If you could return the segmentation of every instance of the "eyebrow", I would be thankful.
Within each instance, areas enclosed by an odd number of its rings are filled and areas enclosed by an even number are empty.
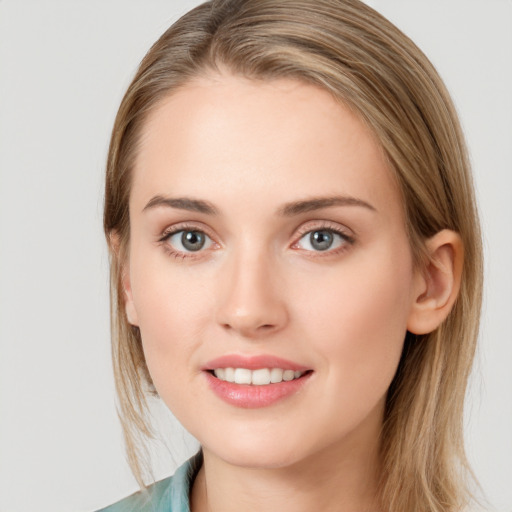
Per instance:
[[[370,210],[376,212],[376,208],[370,204],[360,199],[349,196],[333,196],[329,197],[321,197],[287,203],[278,210],[278,214],[285,216],[292,216],[334,206],[353,206],[362,207]]]
[[[180,198],[173,198],[157,195],[150,200],[143,209],[143,212],[155,208],[163,206],[168,207],[212,215],[218,214],[217,209],[212,204],[207,201],[184,197]]]
[[[325,208],[336,206],[353,206],[362,207],[373,211],[377,211],[372,205],[360,199],[349,196],[332,196],[328,197],[320,197],[287,203],[277,210],[277,214],[282,216],[289,217]],[[186,197],[174,198],[157,195],[150,200],[143,209],[143,212],[152,209],[162,206],[190,211],[211,215],[217,215],[219,210],[211,203],[207,201]]]

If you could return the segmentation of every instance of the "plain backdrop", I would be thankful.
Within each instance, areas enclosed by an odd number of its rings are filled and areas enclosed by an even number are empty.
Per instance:
[[[137,487],[127,468],[115,407],[109,347],[107,257],[101,227],[103,169],[110,131],[119,101],[145,51],[173,20],[200,2],[189,0],[0,0],[0,512],[90,512],[134,491]],[[486,289],[480,347],[470,389],[466,419],[466,436],[470,458],[493,511],[512,512],[512,34],[512,2],[508,0],[378,0],[368,1],[414,39],[436,65],[455,98],[470,147],[485,236],[486,264]],[[169,474],[197,447],[156,403],[155,419],[163,425],[162,441],[155,443],[156,477]]]

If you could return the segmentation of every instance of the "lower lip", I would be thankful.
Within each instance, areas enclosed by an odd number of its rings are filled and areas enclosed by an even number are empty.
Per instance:
[[[259,408],[266,407],[295,394],[302,388],[309,379],[311,372],[305,374],[299,378],[289,381],[259,386],[255,385],[237,384],[224,381],[217,378],[209,372],[205,372],[206,378],[210,387],[216,395],[229,404],[242,408]]]

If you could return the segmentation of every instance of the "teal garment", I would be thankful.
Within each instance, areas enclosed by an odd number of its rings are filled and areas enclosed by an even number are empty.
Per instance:
[[[201,450],[200,452],[180,466],[172,477],[161,480],[150,486],[146,492],[138,492],[111,505],[96,512],[190,512],[189,497],[192,484],[202,464],[203,459]]]

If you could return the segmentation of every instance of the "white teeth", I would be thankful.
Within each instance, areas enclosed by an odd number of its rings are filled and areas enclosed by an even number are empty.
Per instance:
[[[290,381],[294,379],[295,375],[294,371],[292,370],[285,370],[283,373],[283,380],[286,381]]]
[[[270,370],[268,369],[257,369],[259,370],[255,370],[252,372],[252,376],[251,383],[254,385],[265,385],[270,384],[271,380],[270,375]]]
[[[226,380],[225,377],[226,369],[222,368],[219,368],[214,371],[215,376],[220,379],[222,380]]]
[[[270,371],[270,379],[271,383],[278,383],[282,381],[283,379],[283,370],[278,368],[272,368]]]
[[[228,382],[230,382],[234,383],[235,381],[235,370],[232,368],[225,368],[225,374],[224,379]]]
[[[234,372],[234,379],[235,383],[240,384],[251,384],[251,370],[243,368],[236,368]]]
[[[214,370],[214,374],[218,379],[229,382],[239,384],[250,384],[258,386],[265,385],[272,383],[279,383],[283,381],[290,381],[298,378],[302,376],[304,372],[289,370],[285,370],[278,368],[266,368],[251,370],[244,368],[219,368]]]

